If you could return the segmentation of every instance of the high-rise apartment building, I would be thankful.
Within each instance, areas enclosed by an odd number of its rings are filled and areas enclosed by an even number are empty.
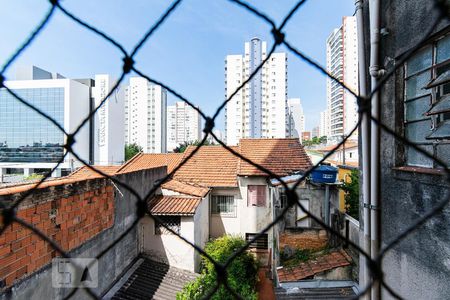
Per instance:
[[[143,148],[144,153],[163,153],[167,152],[167,131],[166,127],[167,105],[166,107],[167,95],[167,91],[159,85],[152,84],[143,77],[131,77],[130,82],[125,91],[125,143],[130,144],[135,143]]]
[[[199,113],[193,108],[184,102],[182,100],[181,102],[177,102],[173,105],[167,107],[167,148],[170,152],[180,144],[184,142],[192,142],[197,140],[201,140],[202,134],[201,121],[201,117]]]
[[[358,55],[357,40],[356,17],[343,17],[342,26],[333,30],[327,40],[327,71],[340,81],[345,83],[353,92],[358,93]],[[329,141],[336,142],[349,133],[357,123],[358,118],[356,98],[337,83],[327,77],[327,101],[329,136]]]
[[[124,160],[124,145],[125,143],[123,134],[117,134],[124,132],[124,89],[119,85],[99,109],[95,115],[94,138],[94,144],[97,151],[94,151],[94,164],[99,165],[121,164]],[[115,85],[115,82],[109,74],[95,75],[95,85],[93,89],[94,106],[97,107]]]
[[[301,139],[303,130],[305,132],[305,117],[302,106],[300,98],[289,98],[288,101],[288,127],[289,137],[299,138]]]
[[[330,135],[330,130],[329,126],[330,126],[329,118],[329,114],[327,109],[320,113],[319,136],[320,134],[321,138],[322,136],[326,136],[329,137]]]
[[[287,95],[287,53],[274,53],[263,67],[227,104],[225,114],[225,136],[227,145],[236,145],[241,138],[283,138],[289,135],[287,124],[288,120]],[[245,42],[245,55],[227,55],[225,62],[225,97],[229,98],[267,56],[267,44],[258,38],[254,38],[249,42]]]

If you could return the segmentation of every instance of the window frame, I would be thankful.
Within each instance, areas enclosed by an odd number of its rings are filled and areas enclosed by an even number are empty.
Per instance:
[[[438,69],[443,68],[450,70],[450,57],[443,61],[437,63],[437,55],[438,43],[445,38],[450,38],[450,32],[448,31],[431,41],[419,50],[403,64],[403,76],[402,74],[403,89],[402,93],[403,99],[402,108],[403,106],[403,119],[402,123],[403,129],[403,136],[409,139],[408,130],[413,130],[413,134],[419,131],[413,129],[412,124],[417,124],[429,120],[430,124],[430,132],[424,136],[423,141],[412,141],[415,145],[429,148],[429,154],[438,157],[438,147],[450,145],[450,138],[438,139],[427,139],[427,137],[446,121],[450,121],[450,113],[440,113],[432,115],[425,114],[440,101],[445,96],[450,95],[450,93],[440,95],[438,92],[439,89],[443,90],[444,85],[450,86],[448,82],[433,87],[425,88],[438,77],[437,73]],[[415,167],[431,169],[436,168],[441,168],[435,161],[425,158],[411,147],[405,145],[404,150],[403,165],[410,167]],[[430,47],[431,55],[431,63],[425,67],[408,74],[408,63]],[[408,98],[407,82],[413,78],[418,78],[426,73],[430,73],[429,77],[423,87],[417,87],[414,96]],[[428,97],[428,105],[425,112],[419,116],[412,117],[408,115],[408,106],[417,101],[424,101]],[[410,151],[416,152],[423,160],[414,162],[410,156]],[[450,155],[443,160],[450,160]],[[416,106],[412,107],[415,111]],[[450,167],[450,161],[447,166]]]
[[[268,195],[266,185],[258,185],[254,184],[256,185],[247,185],[247,207],[267,207],[267,203]],[[250,192],[250,187],[256,187],[256,191],[255,189],[256,195],[256,205],[254,204],[250,204],[251,197],[250,196],[251,190]],[[259,200],[258,196],[258,188],[262,189],[264,192],[264,198],[263,203]]]
[[[211,210],[210,210],[212,215],[219,215],[225,217],[236,217],[237,215],[237,206],[236,199],[234,195],[222,195],[220,194],[214,195],[215,194],[211,195]],[[220,198],[223,197],[222,200],[233,200],[229,202],[233,202],[230,204],[219,204],[215,201]],[[231,205],[227,207],[231,207],[234,209],[227,211],[223,211],[219,208],[224,205]]]

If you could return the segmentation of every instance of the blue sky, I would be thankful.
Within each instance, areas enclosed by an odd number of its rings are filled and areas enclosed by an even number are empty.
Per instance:
[[[170,86],[199,106],[211,116],[220,102],[224,100],[224,59],[226,55],[243,53],[244,43],[256,35],[272,44],[269,25],[227,0],[185,0],[140,51],[135,59],[137,68],[152,77]],[[111,45],[73,22],[58,11],[39,37],[19,58],[6,73],[6,78],[13,79],[15,66],[33,64],[50,71],[58,72],[69,78],[86,78],[101,73],[109,73],[117,77],[122,69],[121,53]],[[87,1],[83,0],[66,0],[61,3],[67,9],[87,22],[106,32],[130,50],[134,45],[171,2],[159,0],[112,1],[108,0]],[[284,30],[288,41],[324,66],[326,62],[325,42],[332,29],[341,25],[343,15],[352,15],[354,11],[354,0],[309,0],[293,17]],[[39,22],[49,8],[48,1],[22,0],[18,1],[3,1],[0,13],[1,42],[0,61],[2,65]],[[301,97],[306,117],[306,128],[311,129],[319,124],[319,113],[326,108],[326,81],[324,76],[288,51],[288,97]],[[297,1],[289,0],[267,1],[269,0],[248,1],[272,17],[278,24]],[[223,113],[215,126],[221,130],[224,126]],[[176,100],[173,96],[169,96],[169,105]],[[286,48],[280,47],[277,51],[287,52]]]

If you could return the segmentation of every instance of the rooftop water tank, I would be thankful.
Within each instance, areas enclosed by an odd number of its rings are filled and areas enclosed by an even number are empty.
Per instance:
[[[338,171],[339,170],[335,167],[323,165],[321,165],[313,170],[311,174],[312,180],[313,182],[318,183],[335,183]]]

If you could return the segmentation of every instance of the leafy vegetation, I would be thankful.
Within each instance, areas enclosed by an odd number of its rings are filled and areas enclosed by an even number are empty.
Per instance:
[[[24,180],[39,180],[43,178],[44,176],[45,175],[34,173],[31,174],[31,175],[24,177]]]
[[[291,256],[286,253],[287,252],[281,251],[280,253],[282,264],[282,265],[287,267],[292,266],[297,266],[299,263],[309,261],[312,257],[312,251],[308,249],[297,249],[296,248]]]
[[[343,183],[341,188],[345,193],[345,203],[346,213],[352,217],[359,220],[359,170],[352,170],[350,174],[350,179]]]
[[[306,140],[302,141],[302,144],[305,146],[310,146],[324,144],[327,142],[327,137],[325,136],[321,136],[323,137],[314,137],[310,140]]]
[[[142,152],[143,148],[135,143],[131,144],[126,144],[125,147],[125,161],[127,161],[136,155],[137,153]]]
[[[176,153],[183,153],[187,148],[187,147],[191,145],[195,146],[199,146],[201,143],[201,141],[200,140],[196,140],[194,141],[184,142],[177,146],[173,151]],[[209,142],[211,141],[206,140],[203,145],[206,146],[210,145],[214,145],[214,143]]]
[[[245,251],[238,255],[227,268],[227,281],[230,287],[244,299],[257,299],[257,294],[255,291],[255,286],[257,282],[257,275],[258,265],[253,255]],[[217,274],[214,266],[207,258],[202,256],[202,268],[201,275],[194,281],[186,285],[181,292],[177,294],[177,300],[198,299],[202,299],[207,293],[213,289],[218,281]],[[244,246],[246,242],[241,238],[227,235],[208,242],[205,248],[205,252],[209,255],[216,261],[223,264],[237,250]],[[218,300],[223,300],[234,299],[233,295],[222,285],[221,285],[211,299]]]

